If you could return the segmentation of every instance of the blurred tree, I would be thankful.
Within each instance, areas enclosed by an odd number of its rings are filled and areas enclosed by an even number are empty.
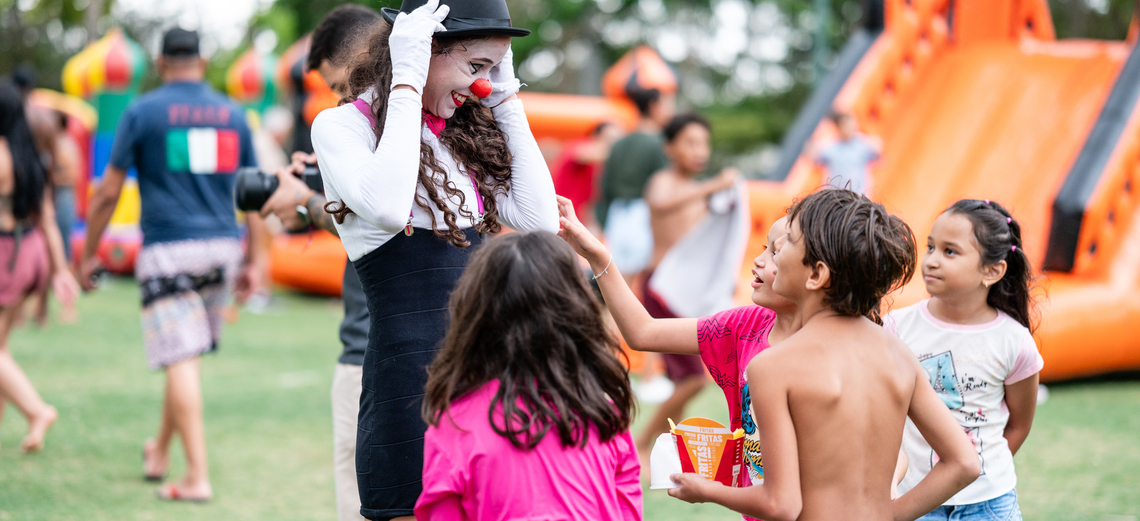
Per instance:
[[[734,155],[751,153],[777,142],[809,93],[816,74],[812,67],[813,33],[822,28],[832,51],[841,47],[854,27],[861,23],[864,9],[861,0],[823,0],[828,10],[825,27],[820,28],[814,0],[507,0],[516,25],[533,30],[534,36],[516,40],[514,46],[519,77],[534,91],[598,94],[602,72],[633,46],[646,43],[654,47],[680,74],[682,108],[697,108],[709,114],[715,123],[714,142],[719,152]],[[65,60],[115,23],[153,54],[159,33],[167,22],[144,12],[123,13],[112,11],[114,0],[0,0],[0,73],[8,73],[21,63],[32,63],[39,71],[41,86],[59,88],[59,73]],[[215,49],[207,78],[218,88],[224,87],[224,70],[267,29],[276,35],[278,53],[313,28],[327,12],[345,0],[274,0],[251,19],[244,41],[234,49]],[[1136,0],[1049,0],[1059,38],[1121,39],[1126,35]],[[400,6],[401,0],[349,0],[375,9]],[[152,67],[145,84],[153,87],[158,81]]]
[[[1048,0],[1058,38],[1085,38],[1119,40],[1125,38],[1137,4],[1136,0]]]

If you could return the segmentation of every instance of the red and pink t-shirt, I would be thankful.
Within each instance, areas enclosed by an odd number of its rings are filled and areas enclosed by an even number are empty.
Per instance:
[[[527,519],[560,520],[642,520],[642,494],[639,478],[640,467],[635,445],[629,433],[624,432],[603,443],[592,426],[585,447],[563,447],[556,431],[548,432],[533,450],[519,449],[493,430],[487,412],[500,383],[493,381],[454,402],[438,426],[429,426],[425,434],[423,480],[423,490],[415,508],[416,519],[491,520]],[[501,407],[493,415],[502,422]]]
[[[775,320],[776,313],[760,306],[752,305],[728,310],[698,319],[698,341],[701,358],[715,381],[722,388],[728,404],[731,431],[741,427],[745,432],[744,463],[740,471],[740,482],[746,487],[763,479],[762,463],[758,433],[753,418],[746,369],[752,358],[769,347],[768,336]]]

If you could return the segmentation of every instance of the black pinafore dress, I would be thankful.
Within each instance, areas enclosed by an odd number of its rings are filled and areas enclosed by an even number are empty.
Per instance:
[[[400,233],[384,244],[353,263],[366,294],[370,318],[369,341],[363,364],[362,390],[358,423],[356,464],[362,516],[375,520],[410,515],[422,489],[423,439],[426,426],[421,417],[421,405],[429,367],[448,326],[448,300],[472,253],[481,242],[481,236],[472,229],[464,230],[471,245],[460,249],[427,229],[417,229],[410,235]]]
[[[427,378],[427,368],[433,361],[449,324],[448,304],[450,296],[471,255],[482,242],[483,237],[472,228],[463,230],[471,246],[459,248],[427,229],[412,229],[410,218],[408,228],[353,263],[366,295],[370,321],[368,344],[363,363],[362,389],[358,422],[356,464],[362,516],[375,521],[413,515],[414,506],[422,490],[423,445],[426,426],[421,417],[421,405]],[[358,100],[352,104],[375,125],[368,104]],[[472,175],[480,221],[484,213],[484,205],[475,179]]]

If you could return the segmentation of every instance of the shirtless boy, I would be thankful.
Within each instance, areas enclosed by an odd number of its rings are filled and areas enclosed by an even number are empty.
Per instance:
[[[708,213],[708,199],[711,195],[731,187],[741,175],[735,168],[725,168],[715,177],[701,181],[696,180],[707,168],[711,152],[711,127],[707,119],[698,114],[690,112],[673,117],[663,130],[665,141],[665,152],[670,162],[668,167],[652,176],[646,188],[645,199],[650,209],[651,223],[654,242],[654,250],[649,267],[654,268],[671,248],[691,230]]]
[[[695,179],[706,170],[710,155],[710,123],[697,113],[687,113],[673,117],[663,130],[665,140],[664,151],[670,162],[667,168],[656,173],[647,184],[644,198],[649,207],[654,249],[642,289],[645,308],[654,319],[691,318],[698,317],[679,317],[657,298],[649,288],[652,271],[671,248],[692,230],[708,212],[708,198],[713,194],[733,186],[740,173],[733,169],[726,169],[714,178],[701,181]],[[660,433],[668,431],[670,418],[684,418],[684,408],[704,387],[708,382],[702,360],[695,354],[662,354],[666,374],[676,387],[673,394],[660,405],[653,417],[635,440],[640,454],[648,454],[653,441]]]
[[[764,447],[765,482],[746,489],[733,489],[691,474],[673,476],[682,487],[668,491],[671,495],[692,502],[713,501],[740,512],[767,520],[912,520],[932,510],[979,476],[980,463],[969,441],[930,386],[928,378],[906,346],[877,324],[881,298],[913,276],[916,256],[915,238],[905,223],[865,197],[846,190],[826,190],[810,195],[791,208],[787,235],[777,243],[775,258],[777,273],[772,290],[794,302],[804,315],[801,331],[755,357],[748,367],[755,418]],[[907,415],[941,458],[929,475],[909,492],[892,503],[889,491]]]

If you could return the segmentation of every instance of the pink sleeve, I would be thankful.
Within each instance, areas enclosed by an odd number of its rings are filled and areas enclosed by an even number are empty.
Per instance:
[[[438,438],[443,435],[437,427],[429,427],[425,435],[422,482],[423,490],[415,506],[414,512],[417,519],[466,519],[462,506],[464,486],[461,479],[468,474],[464,469],[457,468],[448,456],[448,451],[441,447]]]
[[[745,310],[741,308],[735,308],[698,319],[698,339],[699,353],[702,361],[710,370],[716,379],[717,373],[734,374],[736,370],[731,364],[736,360],[737,342],[733,330]]]
[[[640,464],[637,452],[631,434],[627,431],[619,436],[614,440],[619,448],[619,464],[615,481],[617,489],[619,504],[623,520],[633,520],[640,521],[643,517],[643,505],[642,490],[640,480]]]
[[[1023,380],[1039,372],[1044,366],[1043,358],[1038,351],[1036,344],[1031,336],[1027,334],[1020,348],[1018,355],[1010,373],[1004,381],[1005,385],[1013,384]]]

